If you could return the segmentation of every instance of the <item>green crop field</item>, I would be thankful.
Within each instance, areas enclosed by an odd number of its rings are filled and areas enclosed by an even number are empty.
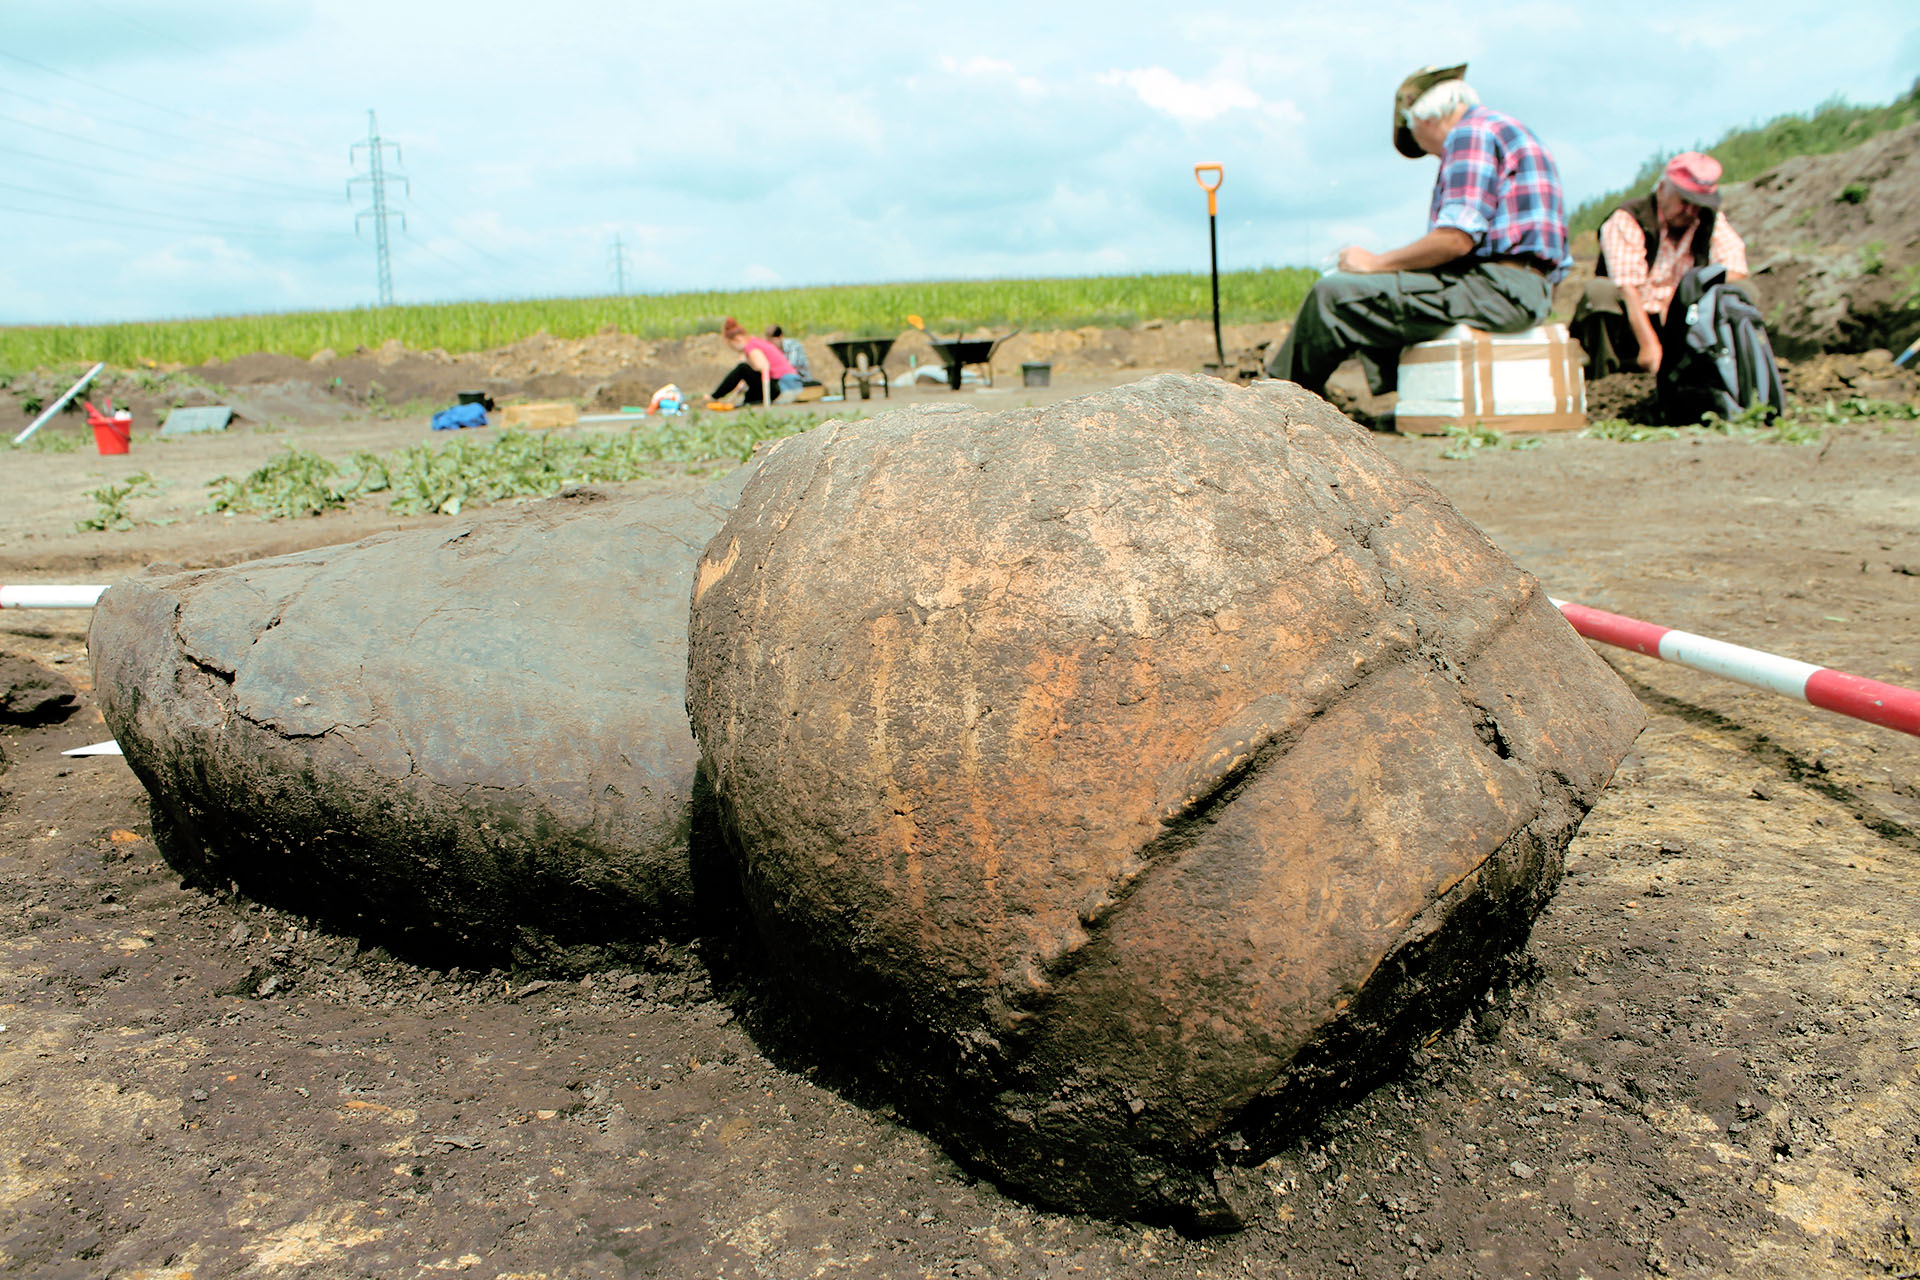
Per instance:
[[[937,333],[981,327],[1035,330],[1211,317],[1209,278],[1206,274],[1171,273],[1151,275],[853,285],[769,290],[454,303],[117,324],[0,327],[0,370],[105,361],[121,368],[149,362],[190,365],[257,352],[275,352],[306,358],[325,348],[342,353],[396,339],[413,349],[459,353],[497,348],[542,331],[559,338],[582,338],[610,326],[644,338],[672,338],[719,330],[723,316],[735,315],[752,330],[777,322],[793,335],[895,336],[908,329],[907,314],[918,314]],[[1246,322],[1290,318],[1317,275],[1302,268],[1271,268],[1224,273],[1220,278],[1223,321]]]

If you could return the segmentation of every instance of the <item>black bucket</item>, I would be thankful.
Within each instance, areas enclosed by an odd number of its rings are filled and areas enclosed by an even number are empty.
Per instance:
[[[1051,364],[1042,362],[1025,362],[1020,366],[1025,387],[1050,387]]]

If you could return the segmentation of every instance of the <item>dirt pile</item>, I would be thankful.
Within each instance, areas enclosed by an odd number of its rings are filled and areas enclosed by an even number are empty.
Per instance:
[[[602,411],[648,402],[655,388],[672,381],[697,395],[716,384],[739,359],[716,332],[673,339],[645,339],[611,329],[584,338],[564,339],[541,332],[494,350],[453,356],[442,350],[414,351],[395,341],[342,355],[326,349],[307,360],[267,352],[215,361],[183,371],[186,383],[228,387],[273,387],[332,399],[345,408],[383,409],[448,405],[460,391],[482,391],[503,402],[519,399],[569,399]],[[1151,321],[1129,329],[1094,327],[1010,335],[995,352],[992,369],[995,385],[1018,385],[1022,362],[1049,362],[1060,375],[1132,369],[1197,368],[1214,357],[1210,321]],[[943,364],[925,334],[910,328],[897,334],[885,366],[896,383],[920,367],[940,369]],[[842,366],[828,344],[856,334],[829,333],[803,338],[813,377],[837,392]],[[1271,323],[1223,327],[1223,341],[1230,354],[1279,338],[1286,316]],[[184,400],[178,394],[135,401],[136,418],[176,403],[214,403],[203,389]],[[1009,335],[1008,328],[980,328],[963,335],[940,332],[939,337],[993,338]]]
[[[1783,382],[1792,399],[1816,406],[1830,399],[1837,401],[1856,399],[1920,405],[1920,368],[1911,363],[1905,367],[1896,367],[1892,353],[1883,347],[1856,354],[1813,355],[1798,360],[1780,359]]]
[[[1830,155],[1794,157],[1750,182],[1725,186],[1723,212],[1747,240],[1749,262],[1777,351],[1793,357],[1821,350],[1858,352],[1882,346],[1900,350],[1920,333],[1920,123],[1879,135],[1850,150]]]

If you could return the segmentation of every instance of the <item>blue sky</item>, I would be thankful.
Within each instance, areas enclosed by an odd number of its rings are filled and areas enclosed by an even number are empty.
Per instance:
[[[1526,120],[1557,155],[1572,202],[1625,181],[1648,155],[1829,98],[1886,102],[1920,76],[1920,9],[1910,0],[1849,0],[1845,5],[1522,1],[1451,7],[1361,0],[1183,8],[1162,2],[757,4],[349,0],[5,0],[0,22],[0,323],[79,321],[370,305],[377,294],[372,228],[356,236],[348,145],[366,136],[368,108],[401,149],[391,256],[396,301],[612,293],[617,235],[630,291],[964,277],[1206,269],[1205,202],[1191,175],[1196,160],[1222,161],[1222,266],[1318,263],[1345,242],[1387,248],[1421,233],[1434,162],[1399,159],[1388,140],[1393,86],[1418,65],[1465,59],[1485,100]]]

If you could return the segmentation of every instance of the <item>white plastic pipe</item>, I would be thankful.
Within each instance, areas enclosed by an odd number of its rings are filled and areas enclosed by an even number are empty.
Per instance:
[[[104,369],[104,361],[94,366],[62,396],[46,409],[26,428],[15,437],[12,443],[16,445],[24,443],[45,423],[68,404],[72,399],[86,388]]]
[[[92,609],[105,589],[106,585],[0,585],[0,608],[39,608]]]

